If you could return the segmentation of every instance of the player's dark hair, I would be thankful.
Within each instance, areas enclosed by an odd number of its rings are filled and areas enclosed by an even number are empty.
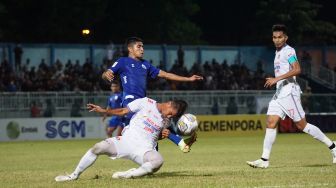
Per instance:
[[[130,37],[128,38],[127,38],[125,43],[126,45],[127,46],[128,46],[137,42],[143,42],[143,40],[141,38],[137,37]]]
[[[185,112],[188,106],[187,102],[183,100],[173,100],[172,103],[173,107],[177,110],[177,114],[176,117],[178,117],[182,116]]]
[[[111,83],[111,84],[115,84],[120,86],[120,85],[119,81],[115,80],[114,79]]]
[[[287,27],[283,24],[275,24],[274,26],[273,24],[272,31],[272,32],[281,31],[285,34],[287,35]]]

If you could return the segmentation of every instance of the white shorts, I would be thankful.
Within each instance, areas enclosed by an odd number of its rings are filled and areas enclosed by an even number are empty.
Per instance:
[[[267,115],[277,115],[281,118],[283,119],[287,116],[291,118],[294,122],[298,122],[299,121],[305,117],[305,113],[302,107],[300,96],[301,95],[295,95],[291,92],[290,94],[284,97],[271,100],[268,107]]]
[[[145,153],[154,149],[150,148],[146,148],[136,144],[136,143],[131,142],[127,139],[123,139],[123,136],[116,136],[118,137],[114,137],[106,139],[107,142],[110,143],[114,143],[115,146],[117,151],[117,156],[115,157],[110,157],[111,159],[122,158],[131,160],[140,165],[144,164],[143,163],[143,158]]]

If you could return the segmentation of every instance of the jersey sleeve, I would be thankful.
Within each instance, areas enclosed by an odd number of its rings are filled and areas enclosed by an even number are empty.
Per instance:
[[[152,78],[156,78],[158,75],[160,71],[160,69],[158,69],[158,68],[154,66],[149,63],[148,64],[149,67],[148,68],[149,72],[148,70],[148,75]]]
[[[131,102],[127,105],[127,108],[132,112],[136,112],[140,111],[143,107],[144,103],[146,99],[147,98],[139,98],[141,99],[137,99]]]
[[[286,56],[287,54],[287,60],[289,64],[294,64],[292,63],[298,62],[298,60],[294,49],[290,49],[288,50]]]
[[[115,62],[114,63],[114,64],[107,69],[114,71],[113,72],[113,73],[118,74],[120,70],[125,63],[123,63],[123,59],[121,58],[120,58]]]

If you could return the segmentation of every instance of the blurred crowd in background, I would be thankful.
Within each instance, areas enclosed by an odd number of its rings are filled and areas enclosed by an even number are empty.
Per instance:
[[[31,63],[30,59],[20,60],[23,52],[19,45],[14,49],[15,59],[15,65],[12,67],[6,59],[1,62],[0,67],[0,91],[12,92],[21,91],[94,91],[109,90],[109,86],[107,82],[103,81],[101,77],[102,72],[112,65],[115,60],[122,55],[119,48],[112,54],[107,53],[107,55],[103,62],[99,65],[93,64],[88,57],[85,62],[73,61],[62,62],[58,60],[51,65],[47,64],[43,58],[37,67],[30,65],[37,62]],[[169,82],[163,79],[159,79],[149,80],[148,87],[149,90],[259,90],[263,89],[265,74],[262,68],[261,62],[257,62],[257,71],[251,71],[243,64],[238,63],[229,65],[226,60],[219,62],[215,59],[203,62],[195,62],[189,71],[185,66],[184,53],[181,47],[177,53],[177,59],[169,71],[162,67],[162,63],[154,62],[159,65],[160,69],[180,75],[185,76],[190,76],[194,74],[204,75],[204,81],[193,83]],[[152,63],[152,60],[148,60]]]

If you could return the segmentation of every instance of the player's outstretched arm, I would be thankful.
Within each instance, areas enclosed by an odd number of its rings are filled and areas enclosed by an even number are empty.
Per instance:
[[[112,115],[123,116],[130,112],[131,111],[127,108],[122,108],[108,109],[104,109],[97,105],[93,104],[89,104],[91,103],[87,104],[87,109],[91,112],[96,112],[105,114],[110,116]]]
[[[102,118],[103,123],[107,117],[107,114],[105,112],[104,115],[103,114]],[[106,112],[109,108],[108,106],[106,109]]]
[[[203,80],[203,77],[198,75],[194,75],[189,77],[180,76],[175,74],[166,72],[162,70],[161,69],[158,75],[158,77],[163,78],[169,80],[185,82],[191,82],[199,80]]]

